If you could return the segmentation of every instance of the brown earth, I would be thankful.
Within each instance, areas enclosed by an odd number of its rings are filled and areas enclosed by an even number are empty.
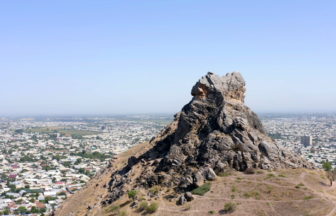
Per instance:
[[[194,195],[195,200],[187,203],[182,206],[176,205],[178,198],[183,194],[178,194],[172,189],[161,187],[155,187],[159,190],[160,198],[156,200],[147,196],[148,192],[151,188],[139,190],[138,195],[140,199],[147,200],[149,204],[156,201],[159,205],[158,211],[151,215],[160,216],[191,215],[195,216],[214,215],[250,215],[263,216],[270,215],[275,216],[280,215],[329,216],[336,215],[336,188],[335,184],[331,187],[324,171],[317,169],[313,170],[301,169],[284,169],[270,172],[263,170],[256,170],[256,174],[246,174],[236,171],[232,171],[229,176],[223,177],[218,176],[216,180],[210,182],[212,186],[210,191],[203,196],[198,195]],[[127,164],[127,159],[131,156],[147,150],[151,147],[149,143],[143,143],[117,156],[111,167],[107,167],[98,174],[83,188],[69,198],[55,213],[55,215],[62,216],[82,216],[86,215],[91,216],[108,216],[117,215],[125,210],[129,216],[134,215],[146,215],[147,213],[139,208],[131,208],[132,201],[126,195],[121,199],[109,205],[104,206],[100,203],[109,195],[107,187],[103,187],[110,181],[112,172],[117,169]],[[237,203],[237,210],[229,214],[224,212],[224,205],[229,202]],[[118,205],[122,208],[114,212],[112,208]],[[141,167],[139,167],[139,173],[134,173],[134,178],[140,173]],[[295,187],[301,183],[304,185],[299,188]],[[92,210],[87,209],[92,205]],[[208,213],[213,210],[213,214]]]

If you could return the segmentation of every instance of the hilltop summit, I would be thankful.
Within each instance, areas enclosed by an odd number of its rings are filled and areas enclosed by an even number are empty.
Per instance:
[[[98,205],[104,207],[124,198],[129,190],[145,190],[154,186],[159,186],[163,188],[172,188],[178,193],[190,191],[195,188],[202,186],[205,182],[217,179],[218,173],[224,173],[230,170],[244,171],[249,168],[271,170],[304,168],[313,169],[313,165],[294,153],[287,150],[269,137],[257,115],[244,104],[246,88],[245,81],[239,72],[228,73],[223,77],[210,72],[198,80],[191,90],[192,100],[176,114],[172,123],[164,128],[157,136],[152,138],[149,143],[141,144],[122,155],[113,161],[95,177],[96,186],[91,183],[82,193],[88,193],[93,190],[93,195],[97,193],[96,188],[102,187],[99,182],[106,182],[103,186],[107,191],[95,200],[99,200],[93,208]],[[63,213],[58,215],[63,215],[66,210],[57,210]]]
[[[192,88],[191,93],[193,97],[191,101],[182,108],[181,112],[177,113],[173,122],[164,129],[150,141],[151,148],[144,152],[130,157],[127,166],[115,172],[109,185],[112,192],[106,203],[112,203],[126,193],[129,184],[136,183],[136,187],[151,187],[155,185],[162,185],[168,187],[177,187],[177,190],[184,191],[200,186],[207,180],[214,180],[217,172],[223,172],[227,169],[235,169],[239,171],[243,171],[250,167],[270,170],[282,168],[313,168],[306,160],[287,150],[272,140],[267,134],[261,122],[256,114],[244,104],[245,92],[245,81],[239,72],[233,72],[221,77],[211,72],[202,77]],[[132,177],[132,173],[140,173],[137,178]],[[132,167],[141,164],[141,169]]]

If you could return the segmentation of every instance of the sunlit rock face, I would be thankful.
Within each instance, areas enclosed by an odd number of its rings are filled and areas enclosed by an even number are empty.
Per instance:
[[[268,136],[261,122],[256,114],[244,104],[245,92],[245,81],[239,72],[234,72],[222,77],[210,72],[196,82],[191,91],[192,97],[191,101],[183,107],[181,111],[175,115],[175,120],[150,141],[151,147],[147,152],[134,155],[129,161],[126,167],[112,175],[110,185],[112,192],[110,202],[112,202],[125,193],[128,184],[135,182],[138,187],[151,187],[155,185],[160,185],[168,187],[176,187],[181,191],[202,185],[205,180],[214,180],[217,172],[224,172],[228,169],[235,169],[239,171],[243,171],[250,167],[264,169],[291,168],[314,168],[306,160],[278,145]],[[136,178],[132,179],[132,173],[140,173]]]
[[[222,99],[230,100],[234,99],[239,101],[244,102],[246,88],[245,87],[245,81],[240,73],[238,72],[229,73],[225,76],[221,77],[209,71],[208,74],[200,79],[193,87],[191,93],[197,99],[216,99],[220,101]]]

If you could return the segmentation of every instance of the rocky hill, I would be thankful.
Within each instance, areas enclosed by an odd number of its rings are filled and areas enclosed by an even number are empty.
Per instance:
[[[330,215],[334,212],[335,196],[334,188],[326,185],[327,181],[324,172],[316,169],[304,159],[289,151],[273,141],[267,134],[258,116],[244,104],[245,92],[245,82],[240,73],[234,72],[222,77],[210,72],[202,78],[192,87],[191,93],[193,98],[175,117],[174,121],[164,129],[148,143],[141,144],[120,155],[98,174],[82,189],[74,195],[53,214],[59,215],[142,215],[151,212],[150,208],[146,210],[145,204],[152,204],[155,210],[154,215],[205,215],[209,214],[258,215]],[[137,193],[134,198],[129,199],[129,191]],[[227,210],[231,204],[235,211]],[[223,204],[228,204],[227,208]]]

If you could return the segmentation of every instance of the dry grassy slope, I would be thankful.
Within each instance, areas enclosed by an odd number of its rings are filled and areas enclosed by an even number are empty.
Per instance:
[[[336,184],[330,188],[329,182],[325,177],[325,172],[321,170],[290,169],[286,170],[277,170],[272,172],[262,171],[262,174],[257,174],[249,175],[239,172],[232,172],[228,177],[219,177],[213,182],[211,191],[202,196],[195,196],[195,200],[182,206],[177,206],[176,202],[180,194],[175,194],[172,189],[162,188],[160,190],[161,198],[158,200],[151,199],[141,195],[145,195],[149,189],[138,192],[139,196],[146,198],[149,203],[154,202],[159,202],[159,210],[152,215],[159,216],[189,215],[198,216],[211,215],[208,211],[214,211],[214,215],[220,215],[225,213],[223,211],[225,203],[234,202],[238,204],[236,211],[229,215],[250,215],[263,216],[270,215],[274,216],[281,215],[296,215],[336,216]],[[128,215],[144,215],[145,212],[129,207],[132,203],[127,196],[120,200],[110,205],[102,207],[100,203],[108,194],[108,189],[103,187],[105,183],[109,182],[111,174],[117,167],[121,167],[126,164],[128,157],[134,154],[137,154],[151,147],[148,143],[143,143],[118,156],[118,160],[114,161],[114,166],[104,170],[89,182],[84,188],[79,191],[60,207],[56,213],[57,216],[66,216],[70,215],[77,216],[85,215],[92,216],[104,216],[117,215],[117,213],[112,211],[113,206],[120,205],[122,210],[127,211]],[[301,183],[305,184],[299,189],[294,187]],[[89,205],[94,206],[91,211],[87,210]],[[172,203],[168,200],[174,197]],[[135,177],[140,173],[135,173]],[[270,178],[270,174],[275,176]],[[286,177],[278,177],[282,175]],[[236,191],[232,190],[236,187]]]

